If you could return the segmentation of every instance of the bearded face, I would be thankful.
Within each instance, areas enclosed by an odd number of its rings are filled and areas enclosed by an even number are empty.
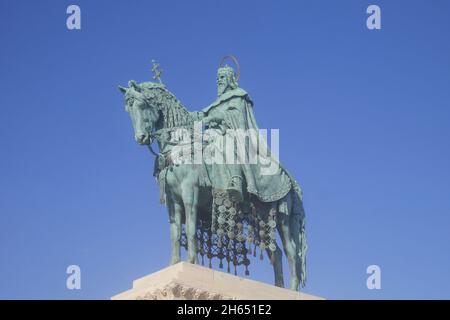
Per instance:
[[[229,80],[227,74],[224,72],[220,72],[219,70],[217,77],[218,94],[219,96],[226,92],[229,86]]]

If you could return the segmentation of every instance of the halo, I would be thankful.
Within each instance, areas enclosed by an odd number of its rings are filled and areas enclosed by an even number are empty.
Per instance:
[[[238,81],[240,77],[240,66],[236,58],[232,55],[227,55],[223,57],[220,63],[219,67],[223,67],[225,60],[230,59],[233,61],[237,69],[237,73],[235,73],[236,79],[236,81]]]

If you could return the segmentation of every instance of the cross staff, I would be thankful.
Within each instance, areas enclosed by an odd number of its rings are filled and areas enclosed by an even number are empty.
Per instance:
[[[158,63],[154,60],[152,60],[152,63],[153,65],[151,70],[153,74],[153,79],[160,81],[158,82],[161,83],[162,83],[161,79],[161,75],[163,70],[160,68],[160,64]]]

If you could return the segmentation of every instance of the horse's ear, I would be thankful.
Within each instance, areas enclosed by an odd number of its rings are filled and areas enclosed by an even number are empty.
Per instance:
[[[129,87],[132,88],[137,91],[140,92],[140,88],[138,84],[133,80],[130,80],[128,83]]]
[[[123,87],[119,85],[118,88],[119,89],[121,93],[125,94],[127,92],[127,88]]]

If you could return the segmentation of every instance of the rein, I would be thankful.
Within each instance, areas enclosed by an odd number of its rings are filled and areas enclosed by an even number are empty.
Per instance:
[[[154,151],[151,145],[152,144],[149,144],[147,145],[150,152],[156,157],[157,157],[160,155]]]

